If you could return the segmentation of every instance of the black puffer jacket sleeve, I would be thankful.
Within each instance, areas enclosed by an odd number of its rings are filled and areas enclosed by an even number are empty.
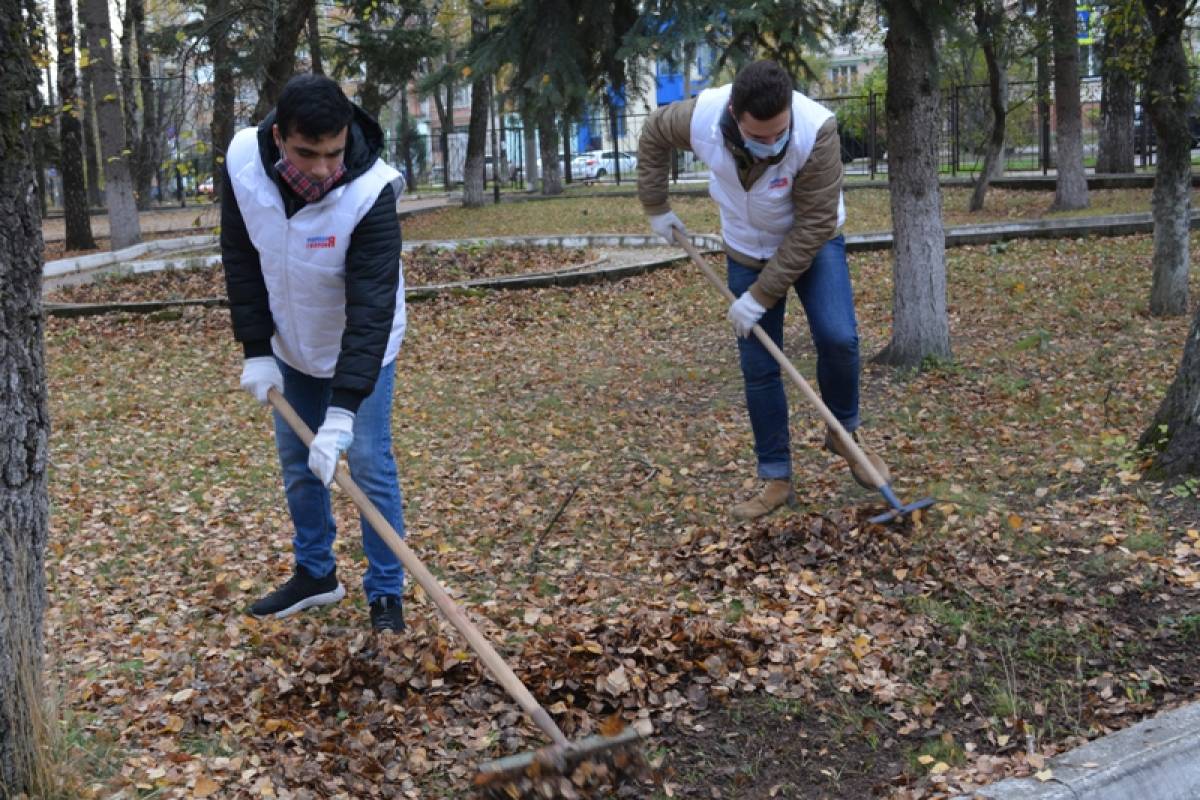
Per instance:
[[[384,187],[373,206],[353,230],[346,258],[346,325],[332,383],[332,404],[354,412],[375,387],[392,329],[400,278],[402,242],[394,190],[390,184]]]
[[[222,168],[223,182],[221,200],[221,221],[220,246],[235,339],[242,343],[245,357],[266,356],[272,353],[270,340],[274,332],[274,322],[270,311],[268,293],[261,268],[260,257],[249,236],[227,170]]]

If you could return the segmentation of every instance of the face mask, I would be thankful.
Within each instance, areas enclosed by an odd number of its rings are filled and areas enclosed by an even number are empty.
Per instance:
[[[766,144],[752,139],[746,136],[739,128],[739,133],[742,133],[743,142],[748,152],[757,159],[764,160],[772,158],[781,153],[787,145],[790,138],[790,131],[782,136],[772,144]]]
[[[318,182],[312,180],[305,175],[291,162],[284,155],[275,163],[275,169],[285,183],[299,196],[309,203],[313,203],[319,200],[339,181],[346,171],[344,163],[339,166],[332,175],[323,181]]]

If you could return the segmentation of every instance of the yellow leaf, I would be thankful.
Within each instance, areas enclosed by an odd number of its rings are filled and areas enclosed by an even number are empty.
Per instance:
[[[1010,528],[1017,530],[1021,528],[1023,524],[1023,520],[1022,517],[1016,514],[1010,513],[1007,518],[1007,522]]]
[[[943,774],[949,770],[949,765],[944,762],[939,762],[930,769],[930,773],[935,775],[939,774]]]
[[[934,762],[934,758],[931,756],[926,754],[918,757],[918,762],[922,765],[928,765]]]
[[[164,730],[173,733],[178,733],[183,729],[184,721],[180,716],[172,714],[168,716],[166,723],[164,725]]]
[[[1051,769],[1046,769],[1036,773],[1035,776],[1039,781],[1044,782],[1048,781],[1053,778],[1053,773]]]
[[[461,72],[462,78],[466,79],[470,77],[472,73],[472,69],[468,66],[464,66]]]
[[[193,790],[193,797],[200,798],[208,797],[220,789],[220,784],[206,776],[202,776],[196,780]]]

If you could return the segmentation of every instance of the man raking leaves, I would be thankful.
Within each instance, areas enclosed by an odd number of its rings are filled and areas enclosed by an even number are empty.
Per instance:
[[[368,568],[364,578],[373,629],[396,632],[404,630],[401,599],[405,567],[481,659],[493,676],[552,742],[547,748],[484,765],[476,783],[485,790],[506,797],[508,786],[542,774],[569,771],[584,762],[602,761],[623,772],[638,767],[637,733],[631,728],[572,742],[403,541],[403,516],[391,440],[392,393],[396,358],[406,328],[400,230],[394,202],[400,190],[399,173],[379,158],[383,134],[377,123],[348,100],[333,80],[308,74],[288,81],[275,111],[258,128],[240,131],[229,147],[222,205],[222,247],[234,332],[245,353],[241,384],[261,402],[274,406],[277,447],[294,528],[295,574],[284,586],[250,606],[253,615],[283,617],[304,609],[341,600],[346,592],[337,579],[332,549],[335,532],[329,488],[336,481],[360,509]],[[345,452],[351,472],[338,463]]]
[[[807,390],[828,424],[824,447],[846,459],[858,484],[881,491],[895,510],[887,518],[916,509],[894,501],[887,465],[861,438],[859,410],[859,355],[856,318],[843,234],[842,169],[836,119],[830,111],[794,89],[787,73],[772,61],[758,61],[744,68],[730,85],[706,90],[695,98],[667,105],[651,114],[639,138],[638,193],[653,230],[671,244],[684,244],[688,232],[668,203],[668,172],[673,148],[692,150],[711,170],[709,193],[719,206],[727,266],[728,316],[736,333],[761,487],[754,497],[731,506],[731,515],[740,520],[756,519],[794,502],[788,409],[780,368],[808,388],[781,353],[786,295],[794,289],[805,310],[817,353],[817,378],[821,397]]]

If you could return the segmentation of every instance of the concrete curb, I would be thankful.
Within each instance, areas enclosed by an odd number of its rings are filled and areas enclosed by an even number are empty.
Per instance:
[[[1008,779],[977,790],[972,796],[995,800],[1182,800],[1191,800],[1200,796],[1200,703],[1193,703],[1179,709],[1145,720],[1129,728],[1107,735],[1051,760],[1047,765],[1053,776],[1044,782],[1028,778]]]
[[[121,250],[103,252],[46,262],[43,269],[43,278],[59,277],[67,274],[92,271],[134,260],[153,253],[164,253],[211,246],[217,244],[217,236],[210,234],[204,234],[171,239],[160,239],[147,241]]]
[[[672,266],[686,258],[681,252],[679,256],[620,265],[606,265],[607,257],[557,271],[477,279],[439,284],[406,287],[405,296],[408,301],[431,299],[440,295],[499,290],[507,290],[573,286],[618,280]],[[194,306],[211,307],[228,305],[226,298],[195,298],[183,300],[122,303],[46,303],[42,306],[48,316],[63,317],[95,316],[112,313],[153,313],[176,307]],[[657,236],[600,235],[595,236],[523,237],[504,237],[496,239],[455,240],[444,242],[418,241],[405,244],[405,251],[424,246],[463,246],[478,242],[495,243],[522,243],[535,242],[543,245],[582,246],[618,246],[614,242],[625,242],[625,246],[662,246]],[[718,237],[706,235],[692,235],[692,244],[703,251],[718,251],[721,245]],[[629,240],[643,240],[642,245],[629,245]],[[219,262],[219,257],[209,257]]]

